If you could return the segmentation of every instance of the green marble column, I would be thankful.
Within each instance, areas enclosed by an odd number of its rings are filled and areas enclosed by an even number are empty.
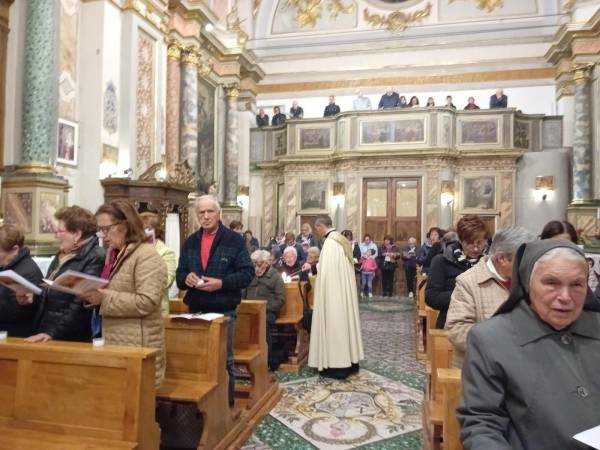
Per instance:
[[[24,87],[23,96],[23,125],[21,162],[25,164],[37,163],[50,164],[56,144],[57,132],[57,87],[58,83],[57,74],[57,8],[58,2],[54,0],[28,0],[27,7],[25,47]]]

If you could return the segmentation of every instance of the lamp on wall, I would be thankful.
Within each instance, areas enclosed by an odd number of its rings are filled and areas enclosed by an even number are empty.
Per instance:
[[[342,182],[334,182],[333,185],[333,200],[337,207],[341,207],[344,201],[345,195],[345,184]]]
[[[443,206],[450,206],[454,200],[454,181],[449,180],[441,181],[441,195],[440,199]]]
[[[539,195],[542,201],[546,201],[548,197],[554,190],[554,176],[536,176],[535,183],[535,190]]]
[[[249,204],[249,186],[243,185],[239,185],[238,188],[238,193],[237,197],[238,205],[246,210]]]

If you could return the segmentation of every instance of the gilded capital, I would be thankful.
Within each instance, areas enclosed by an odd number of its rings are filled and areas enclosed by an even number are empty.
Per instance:
[[[200,56],[197,49],[194,47],[189,47],[183,50],[182,61],[185,64],[190,64],[196,66],[200,65]]]
[[[181,59],[182,53],[182,49],[181,45],[176,42],[170,42],[168,46],[168,48],[167,55],[169,59],[172,59],[178,61]]]
[[[198,68],[198,72],[200,76],[205,77],[206,77],[211,73],[212,69],[212,62],[209,61],[205,59],[203,59],[199,65]]]
[[[591,79],[591,73],[594,67],[594,64],[578,64],[573,66],[573,80],[577,83],[585,83]]]
[[[236,83],[231,83],[233,84],[223,85],[226,97],[231,98],[235,98],[239,97],[240,94],[239,89],[239,85]]]

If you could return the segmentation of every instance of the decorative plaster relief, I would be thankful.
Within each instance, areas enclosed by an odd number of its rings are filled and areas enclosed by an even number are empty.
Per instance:
[[[138,63],[137,72],[136,105],[136,116],[137,120],[136,135],[136,169],[139,173],[143,173],[149,168],[152,163],[152,158],[154,147],[154,120],[155,100],[154,95],[155,77],[154,50],[155,42],[153,38],[139,28],[137,51]]]
[[[355,235],[360,228],[361,224],[360,209],[361,211],[361,202],[359,184],[359,180],[357,176],[353,174],[349,174],[346,179],[346,193],[345,198],[346,220],[346,225]],[[356,238],[360,240],[357,235]]]
[[[328,31],[346,29],[354,29],[357,25],[357,14],[358,10],[356,1],[352,0],[322,0],[318,1],[310,0],[280,0],[273,18],[271,34],[280,34],[295,33],[303,31]]]
[[[298,208],[297,203],[298,178],[294,177],[286,177],[285,181],[286,195],[286,211],[285,230],[293,230],[296,228],[295,225]]]
[[[440,194],[439,171],[435,170],[427,171],[427,175],[425,187],[426,198],[425,199],[425,213],[423,217],[427,230],[434,226],[439,226]]]
[[[531,122],[526,122],[515,120],[514,123],[514,147],[526,149],[530,149]]]
[[[513,204],[514,196],[514,178],[513,173],[502,173],[500,177],[501,192],[500,199],[500,227],[505,227],[513,224],[515,220],[514,215],[514,208]]]
[[[473,19],[492,19],[496,17],[500,17],[524,15],[533,15],[538,13],[538,6],[536,0],[452,0],[448,1],[439,1],[439,13],[440,21],[444,22]]]
[[[103,129],[109,134],[116,134],[118,127],[118,104],[117,89],[113,81],[109,81],[106,85],[103,97]]]

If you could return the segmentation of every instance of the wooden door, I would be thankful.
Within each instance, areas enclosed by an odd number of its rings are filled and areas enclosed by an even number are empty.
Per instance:
[[[387,234],[393,236],[395,242],[401,244],[406,242],[409,237],[414,237],[421,243],[421,179],[417,177],[398,178],[373,178],[363,179],[363,234],[370,234],[373,240],[379,244],[383,242],[383,238]],[[362,236],[357,236],[357,240],[362,240]]]

